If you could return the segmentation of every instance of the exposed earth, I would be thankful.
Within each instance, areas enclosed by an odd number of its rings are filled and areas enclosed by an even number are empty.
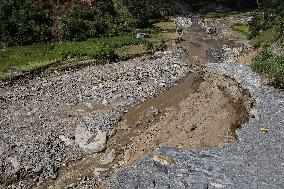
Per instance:
[[[1,83],[0,94],[1,113],[0,118],[0,186],[6,188],[193,188],[283,188],[284,169],[283,152],[284,131],[282,127],[284,123],[284,93],[267,87],[263,81],[251,72],[247,66],[241,64],[244,57],[249,56],[254,52],[245,40],[231,37],[236,35],[230,29],[230,23],[245,18],[237,17],[232,20],[225,19],[201,21],[194,14],[192,17],[175,19],[182,31],[182,43],[171,45],[167,51],[112,64],[88,66],[77,70],[57,72],[44,76],[8,83]],[[217,33],[209,35],[206,30],[212,26],[217,27]],[[268,129],[260,131],[262,127]]]

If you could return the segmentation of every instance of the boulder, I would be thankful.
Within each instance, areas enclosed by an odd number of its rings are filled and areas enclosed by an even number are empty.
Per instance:
[[[75,138],[75,142],[80,148],[89,153],[96,153],[101,151],[105,149],[105,147],[107,139],[107,133],[103,131],[99,130],[98,130],[96,135],[88,131],[83,127],[82,126],[78,126],[76,129]]]

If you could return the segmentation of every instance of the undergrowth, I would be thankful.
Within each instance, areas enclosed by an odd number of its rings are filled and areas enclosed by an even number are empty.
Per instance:
[[[273,54],[269,48],[264,48],[260,54],[253,59],[251,66],[254,71],[258,73],[262,74],[268,78],[270,83],[277,87],[282,88],[284,88],[284,54],[278,55],[273,55]]]

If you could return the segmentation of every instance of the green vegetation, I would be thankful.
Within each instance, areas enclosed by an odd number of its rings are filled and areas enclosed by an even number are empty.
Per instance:
[[[252,14],[252,19],[249,23],[250,38],[255,38],[255,37],[263,35],[263,39],[267,37],[269,37],[269,41],[274,38],[278,38],[284,35],[284,2],[281,0],[262,0],[261,3],[262,7],[260,12],[256,12]],[[273,33],[274,37],[270,37]]]
[[[253,59],[251,66],[253,70],[267,77],[272,84],[277,87],[284,88],[284,52],[278,52],[278,54],[273,54],[271,48],[273,48],[276,46],[283,46],[284,34],[284,2],[281,0],[261,0],[261,12],[254,13],[251,22],[249,22],[249,28],[251,40],[252,45],[257,47],[260,46],[265,46],[261,52],[257,57]],[[275,43],[273,47],[271,45]]]
[[[249,37],[250,33],[249,31],[249,27],[247,23],[237,23],[232,25],[232,29],[239,32],[246,37]]]
[[[167,33],[176,29],[175,23],[171,22],[167,22],[170,16],[178,14],[179,10],[171,0],[158,0],[154,1],[150,0],[84,0],[24,0],[20,1],[16,0],[2,0],[0,6],[0,78],[4,79],[13,77],[24,72],[29,72],[41,68],[49,67],[52,65],[62,65],[71,60],[92,59],[108,60],[123,59],[151,51],[145,47],[151,42],[155,50],[160,49],[166,45],[164,41],[168,41],[167,36],[161,36],[156,40],[150,41],[162,32]],[[135,34],[140,32],[147,33],[150,37],[144,40],[135,38]]]
[[[169,22],[170,21],[166,22],[159,22],[154,24],[155,27],[161,30],[168,31],[176,31],[176,24],[173,22]]]
[[[116,54],[115,49],[127,45],[143,43],[141,39],[137,39],[132,36],[123,36],[119,37],[114,37],[91,39],[86,41],[80,42],[64,42],[60,44],[52,45],[44,44],[24,46],[14,47],[7,48],[0,51],[0,79],[6,79],[14,76],[12,72],[14,71],[27,72],[40,68],[49,66],[57,62],[58,62],[70,59],[74,59],[91,58],[108,60],[112,60],[116,58]]]
[[[214,18],[226,17],[229,14],[225,13],[221,13],[223,12],[238,11],[251,10],[257,8],[257,2],[256,0],[252,1],[246,0],[197,0],[186,0],[190,7],[192,12],[198,12],[204,14],[210,12],[208,15],[209,17]],[[217,9],[219,13],[215,13]]]
[[[253,47],[258,47],[262,44],[271,44],[279,39],[279,33],[273,29],[271,29],[264,31],[260,31],[259,35],[255,37],[250,40],[251,45],[255,46]]]
[[[150,26],[152,20],[167,20],[170,16],[178,14],[179,10],[171,0],[117,0],[115,1],[109,0],[34,0],[3,0],[0,4],[0,41],[3,46],[30,45],[36,43],[45,43],[49,42],[54,43],[65,41],[83,41],[91,38],[117,36],[125,35],[138,28],[146,28]]]
[[[268,49],[270,48],[266,48],[262,50],[262,51],[257,57],[253,59],[251,66],[254,71],[258,73],[262,74],[268,78],[271,83],[277,87],[284,88],[284,54],[278,55],[273,55],[273,53]]]
[[[153,28],[146,28],[138,32],[145,32],[150,35],[144,39],[137,39],[134,34],[137,33],[133,31],[133,35],[129,35],[109,37],[93,38],[79,42],[65,42],[53,45],[47,44],[42,44],[23,46],[5,48],[0,51],[0,79],[6,79],[13,78],[16,74],[13,72],[28,72],[43,68],[47,68],[51,66],[62,66],[69,61],[76,61],[84,59],[113,60],[122,60],[146,53],[150,53],[154,51],[166,49],[167,45],[167,42],[175,41],[179,37],[177,33],[172,31],[177,25],[173,22],[163,22],[159,23],[155,23]]]
[[[231,12],[209,12],[204,14],[204,18],[225,18],[230,16],[234,16],[235,15],[240,14],[240,12],[233,11]]]

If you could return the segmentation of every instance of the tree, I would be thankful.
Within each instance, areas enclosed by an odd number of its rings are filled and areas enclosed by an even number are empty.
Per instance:
[[[262,19],[260,14],[256,13],[253,16],[252,20],[249,23],[250,38],[252,38],[258,36],[260,31],[262,28]]]
[[[30,0],[21,1],[15,0],[3,0],[0,6],[0,14],[1,36],[1,41],[9,45],[26,45],[38,42],[48,42],[51,38],[51,32],[50,27],[52,20],[48,17],[48,13],[42,8],[37,6]]]

